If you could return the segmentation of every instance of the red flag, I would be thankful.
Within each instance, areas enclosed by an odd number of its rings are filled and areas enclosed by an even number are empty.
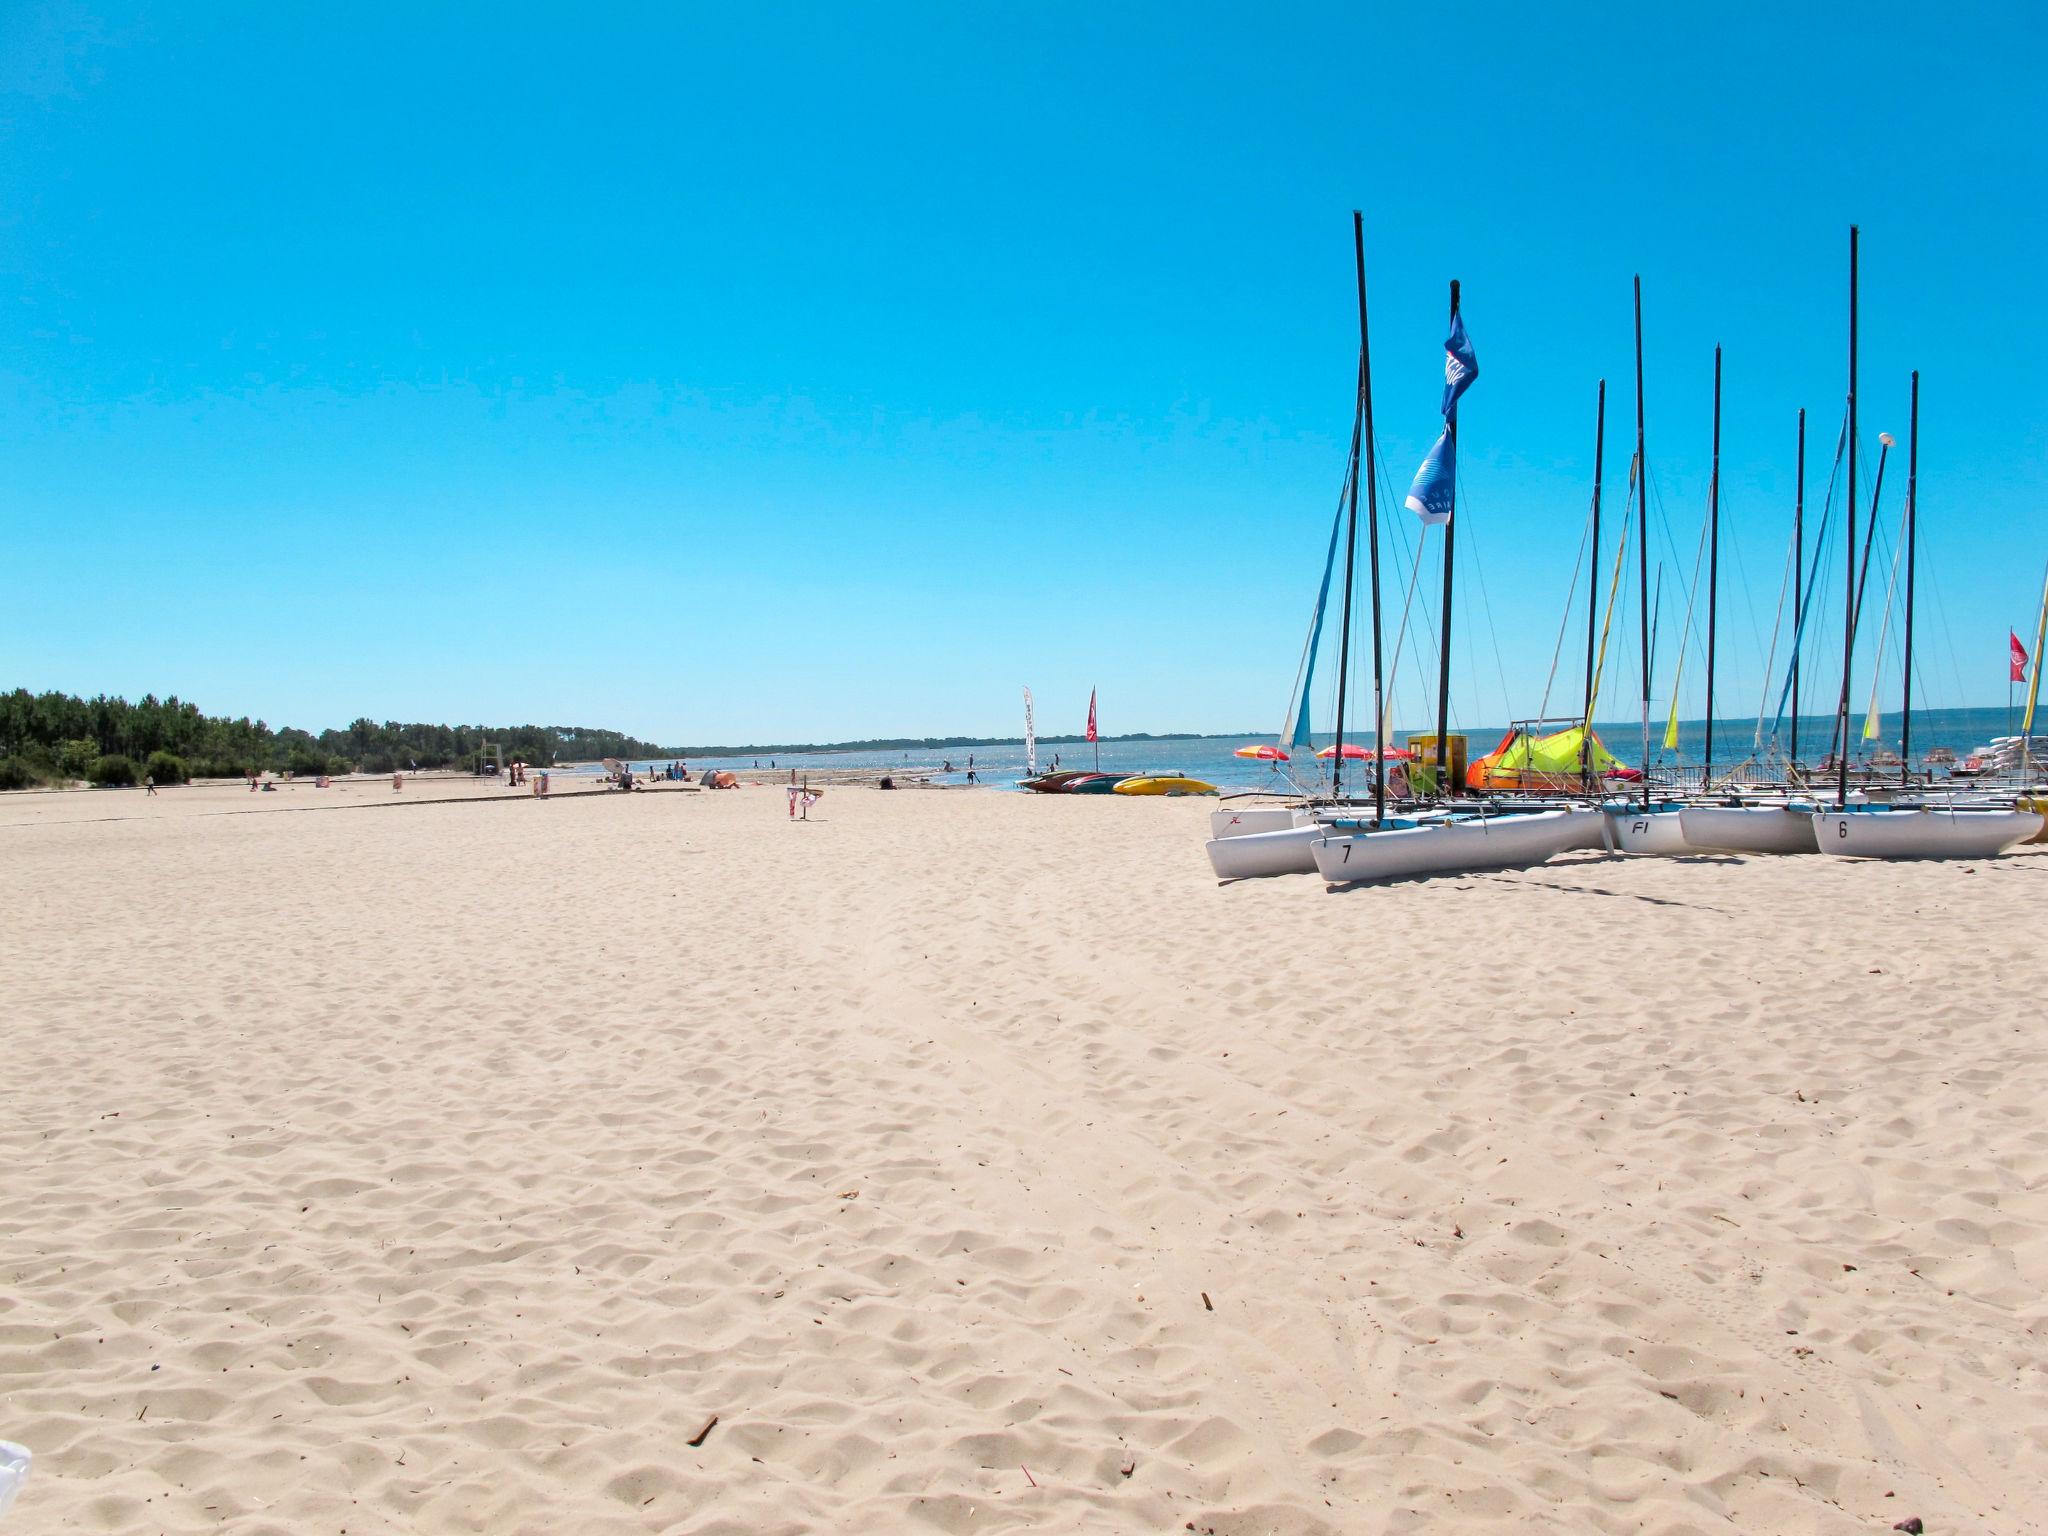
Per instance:
[[[1085,740],[1093,742],[1098,741],[1097,720],[1096,692],[1091,688],[1091,694]]]
[[[2009,631],[2010,681],[2021,682],[2026,680],[2026,668],[2029,658],[2016,633]]]

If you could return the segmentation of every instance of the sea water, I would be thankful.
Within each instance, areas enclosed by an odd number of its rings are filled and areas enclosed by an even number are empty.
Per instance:
[[[788,752],[686,758],[693,779],[704,768],[766,773],[813,770],[864,770],[951,785],[966,785],[970,754],[977,786],[1013,790],[1026,771],[1023,744],[989,742],[953,747],[844,752]],[[1101,742],[1098,749],[1101,770],[1123,774],[1179,772],[1232,790],[1261,789],[1289,792],[1327,777],[1330,763],[1313,758],[1313,749],[1290,748],[1291,763],[1269,764],[1235,757],[1234,748],[1271,742],[1271,738],[1237,734],[1161,740]],[[2008,731],[2007,711],[2003,707],[1915,710],[1912,745],[1916,762],[1930,749],[1944,746],[1961,758]],[[1675,751],[1662,750],[1664,721],[1652,719],[1651,767],[1698,766],[1704,753],[1703,721],[1681,722]],[[1714,761],[1717,772],[1753,756],[1757,731],[1754,718],[1715,721]],[[1629,767],[1642,763],[1640,720],[1599,722],[1595,733]],[[1098,760],[1096,746],[1083,742],[1039,743],[1037,770],[1049,772],[1056,754],[1062,769],[1093,770]],[[1800,760],[1811,767],[1827,752],[1835,721],[1828,715],[1800,718]],[[1852,761],[1866,759],[1875,746],[1897,751],[1901,720],[1897,714],[1884,715],[1876,742],[1863,740],[1861,711],[1852,722]],[[1466,735],[1473,760],[1498,747],[1508,728],[1498,725],[1452,726]],[[1370,763],[1351,759],[1344,764],[1346,788],[1370,786]],[[1427,724],[1393,731],[1393,745],[1434,729]],[[1780,763],[1790,741],[1789,722],[1780,729],[1774,762]],[[633,763],[636,773],[666,764]],[[1332,737],[1318,733],[1314,746],[1328,746]]]

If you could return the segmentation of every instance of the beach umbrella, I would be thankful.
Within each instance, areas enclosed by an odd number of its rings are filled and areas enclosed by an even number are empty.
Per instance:
[[[1265,744],[1243,746],[1235,750],[1233,755],[1240,758],[1277,762],[1291,761],[1289,754],[1274,745]]]
[[[1345,742],[1342,749],[1342,757],[1347,760],[1369,760],[1376,755],[1373,751],[1353,742]],[[1388,761],[1406,761],[1415,759],[1415,753],[1401,748],[1387,748],[1376,754]],[[1337,749],[1333,745],[1319,750],[1316,754],[1317,758],[1328,759],[1337,755]]]

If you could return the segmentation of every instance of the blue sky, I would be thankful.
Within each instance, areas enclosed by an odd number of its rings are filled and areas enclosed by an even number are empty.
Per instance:
[[[1474,725],[1534,710],[1543,691],[1590,490],[1594,381],[1609,378],[1609,507],[1621,505],[1631,427],[1629,276],[1645,277],[1650,458],[1667,523],[1664,630],[1675,635],[1705,496],[1713,345],[1726,345],[1721,713],[1755,712],[1789,524],[1794,412],[1807,405],[1817,501],[1844,393],[1846,226],[1863,224],[1863,427],[1905,435],[1907,370],[1923,370],[1921,690],[1930,704],[2001,702],[2005,628],[2030,636],[2048,544],[2040,503],[2048,405],[2039,267],[2048,121],[2034,75],[2048,31],[2038,8],[1858,6],[1791,14],[1484,6],[1411,13],[1172,6],[894,7],[118,7],[22,4],[0,16],[0,478],[12,578],[0,621],[0,685],[166,694],[315,729],[356,717],[604,723],[671,742],[1017,731],[1019,684],[1035,687],[1042,729],[1077,727],[1098,684],[1106,730],[1276,726],[1293,676],[1348,443],[1355,348],[1349,210],[1365,210],[1381,449],[1399,492],[1435,429],[1446,281],[1458,276],[1483,375],[1462,409],[1461,574],[1453,711]],[[1637,685],[1631,645],[1608,686],[1626,716]]]

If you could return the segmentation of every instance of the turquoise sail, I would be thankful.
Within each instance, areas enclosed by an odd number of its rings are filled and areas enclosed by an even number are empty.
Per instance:
[[[1331,533],[1325,567],[1295,693],[1279,736],[1280,743],[1292,747],[1312,747],[1310,699],[1317,655],[1334,569],[1345,517],[1345,506],[1341,497]]]

